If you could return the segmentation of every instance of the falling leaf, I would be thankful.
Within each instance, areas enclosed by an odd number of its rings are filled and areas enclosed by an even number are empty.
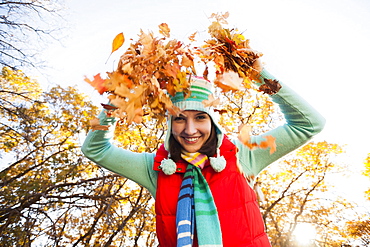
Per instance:
[[[276,145],[275,140],[276,138],[270,135],[266,136],[265,137],[266,141],[262,141],[259,146],[261,148],[270,148],[270,154],[274,153],[276,150]]]
[[[223,114],[227,113],[228,111],[224,109],[214,109],[214,111],[218,112],[220,115]]]
[[[208,97],[208,100],[203,100],[202,102],[205,108],[210,107],[215,107],[219,105],[220,104],[220,100],[219,98],[215,99],[213,95],[214,94],[210,94]]]
[[[195,41],[195,37],[198,32],[195,32],[189,36],[188,39],[193,42]]]
[[[110,105],[101,103],[101,105],[102,105],[104,109],[109,110],[114,110],[119,109],[117,107]]]
[[[238,138],[244,145],[248,146],[250,143],[250,138],[251,126],[249,125],[243,125],[239,127],[239,131]]]
[[[100,73],[96,75],[95,75],[93,80],[92,81],[85,76],[84,82],[85,81],[95,88],[100,94],[102,94],[107,91],[107,89],[104,85],[105,81],[106,80],[101,78]]]
[[[266,136],[265,137],[265,141],[261,141],[261,143],[260,144],[254,143],[251,142],[251,138],[250,134],[252,129],[250,125],[242,125],[239,129],[238,139],[246,146],[250,149],[252,150],[255,148],[261,148],[265,149],[270,148],[270,154],[274,153],[276,150],[276,145],[275,140],[276,138],[270,135]]]
[[[163,23],[159,25],[160,30],[159,31],[161,34],[168,38],[170,37],[170,29],[166,23]]]
[[[119,33],[114,39],[112,43],[112,50],[110,54],[107,59],[106,63],[107,63],[111,55],[123,45],[125,38],[124,40],[124,36],[123,33]]]
[[[125,40],[123,33],[119,33],[114,39],[112,43],[112,53],[119,49],[123,44]]]
[[[277,93],[281,88],[282,87],[278,80],[268,79],[264,79],[264,82],[266,82],[259,87],[259,91],[266,93],[270,95],[273,95]]]
[[[221,88],[224,92],[233,91],[237,91],[242,89],[242,87],[243,79],[239,77],[239,76],[236,72],[232,71],[229,71],[222,74],[218,74],[215,81],[214,81],[217,86]]]
[[[101,104],[106,111],[107,109],[106,114],[108,117],[113,117],[113,115],[114,111],[118,109],[119,108],[111,105],[101,103],[103,104]]]
[[[99,130],[109,130],[109,126],[107,125],[100,125],[100,120],[97,118],[93,118],[95,119],[90,120],[90,124],[92,131]]]

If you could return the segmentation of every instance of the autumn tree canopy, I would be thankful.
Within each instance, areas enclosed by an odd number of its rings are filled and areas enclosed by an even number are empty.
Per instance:
[[[145,189],[98,166],[84,158],[79,148],[88,128],[88,120],[97,114],[97,108],[83,95],[71,87],[65,89],[57,86],[44,93],[37,82],[25,76],[22,72],[3,67],[1,78],[0,98],[1,104],[0,146],[3,169],[0,174],[0,245],[6,246],[38,244],[41,240],[48,245],[95,246],[156,246],[155,222],[152,197]],[[345,211],[351,208],[351,204],[334,195],[329,197],[330,187],[326,181],[329,174],[339,172],[340,167],[331,159],[343,151],[338,145],[322,142],[309,144],[287,158],[265,170],[258,180],[265,198],[261,203],[261,209],[271,239],[275,246],[294,246],[294,230],[301,222],[313,224],[319,233],[316,242],[319,246],[338,246],[352,236],[343,237],[340,233]],[[118,146],[137,152],[152,152],[156,150],[163,138],[167,126],[160,126],[148,116],[144,116],[143,123],[133,125],[123,121],[117,126],[115,141]],[[274,108],[268,103],[261,99],[240,94],[235,96],[235,104],[228,107],[223,115],[224,126],[232,133],[233,126],[229,124],[234,111],[247,102],[256,107],[245,113],[252,123],[259,120],[258,114],[265,114]],[[252,124],[256,133],[266,130],[278,117],[266,117],[266,122],[260,122],[261,129]]]
[[[325,142],[321,142],[315,143],[311,142],[286,157],[281,161],[262,172],[258,179],[265,198],[261,203],[262,214],[273,246],[299,246],[300,242],[294,234],[296,229],[303,224],[309,224],[314,228],[317,234],[311,241],[318,246],[339,246],[347,241],[341,236],[340,226],[345,224],[346,212],[350,213],[353,207],[352,203],[341,197],[329,192],[333,185],[328,182],[330,176],[342,173],[346,170],[346,165],[335,162],[335,158],[343,152],[342,148],[336,144],[332,144]]]
[[[97,109],[87,98],[71,87],[65,88],[57,86],[44,93],[37,82],[27,77],[21,72],[4,67],[0,79],[0,139],[0,154],[2,169],[0,175],[0,246],[29,246],[33,244],[41,243],[45,246],[52,245],[56,246],[77,245],[89,246],[94,245],[109,246],[113,243],[122,246],[133,246],[146,234],[145,246],[151,246],[155,242],[153,234],[153,214],[150,201],[152,197],[142,188],[133,185],[128,181],[102,169],[83,158],[80,148],[81,138],[85,137],[89,118],[95,114]]]

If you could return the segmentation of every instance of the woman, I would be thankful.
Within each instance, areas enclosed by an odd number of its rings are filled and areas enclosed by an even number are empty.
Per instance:
[[[287,123],[260,136],[252,136],[252,142],[259,142],[272,135],[276,139],[277,151],[271,154],[265,149],[251,150],[236,139],[232,140],[225,135],[218,124],[212,107],[204,107],[203,102],[212,92],[210,84],[204,79],[193,77],[191,87],[191,96],[185,99],[182,93],[178,93],[171,99],[174,105],[185,110],[179,115],[170,119],[167,135],[164,143],[155,154],[145,153],[135,153],[116,147],[110,143],[113,132],[112,127],[108,132],[100,130],[89,132],[82,148],[83,153],[94,162],[147,188],[156,199],[156,213],[157,235],[161,247],[188,246],[223,246],[227,247],[248,246],[271,246],[265,231],[255,194],[246,178],[256,176],[268,165],[307,142],[311,138],[322,130],[325,122],[322,116],[294,92],[283,84],[281,91],[270,97],[279,105]],[[103,112],[99,115],[101,125],[114,125],[115,121]],[[259,76],[261,80],[275,78],[262,68]]]

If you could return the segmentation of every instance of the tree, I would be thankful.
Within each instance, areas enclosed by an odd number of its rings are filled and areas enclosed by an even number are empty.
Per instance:
[[[343,234],[350,237],[354,238],[358,240],[365,246],[369,246],[370,244],[370,213],[367,209],[367,212],[364,212],[358,215],[356,219],[347,222],[345,231]],[[365,165],[365,169],[363,173],[364,176],[370,177],[370,155],[369,153],[364,163]],[[370,189],[368,189],[365,193],[365,198],[370,201]]]
[[[351,237],[359,240],[363,245],[364,246],[369,246],[370,244],[370,219],[369,215],[363,215],[361,218],[356,221],[348,221],[346,227],[346,234]]]
[[[39,69],[41,64],[37,55],[51,40],[58,40],[61,36],[61,26],[64,21],[60,14],[62,10],[60,0],[34,0],[30,1],[22,0],[8,1],[2,0],[0,3],[0,64],[14,69],[21,67],[31,66]]]
[[[153,199],[147,190],[94,164],[85,158],[80,151],[80,143],[89,128],[88,120],[96,115],[98,109],[87,98],[72,87],[64,88],[57,86],[44,93],[37,82],[27,77],[21,72],[4,67],[0,79],[0,158],[5,167],[0,173],[0,246],[28,246],[40,243],[46,246],[155,246],[156,242],[153,206]],[[266,201],[260,205],[273,246],[295,246],[294,231],[301,222],[309,223],[315,226],[318,233],[315,241],[321,246],[337,246],[352,236],[342,236],[339,229],[346,217],[345,211],[352,206],[343,199],[331,194],[327,181],[329,176],[342,170],[336,158],[343,150],[338,145],[322,142],[309,144],[280,162],[272,165],[262,173],[256,182],[262,186]],[[252,124],[254,133],[263,132],[271,127],[280,116],[272,114],[273,107],[264,96],[241,93],[233,96],[233,103],[226,106],[221,115],[222,121],[232,134],[237,126],[232,125],[230,119],[238,119],[243,124]],[[118,146],[137,152],[154,152],[162,142],[166,128],[145,114],[143,124],[129,124],[121,121],[116,129],[115,142]],[[242,113],[245,117],[244,123],[240,114],[246,104],[253,106]],[[257,114],[265,114],[263,120]]]
[[[146,190],[101,168],[84,158],[80,150],[80,138],[85,135],[89,124],[87,120],[97,113],[97,108],[81,94],[72,87],[65,89],[58,86],[47,92],[42,92],[40,86],[21,72],[4,67],[0,79],[0,119],[0,145],[2,164],[7,164],[0,174],[0,246],[29,246],[33,244],[41,243],[45,246],[115,246],[138,246],[140,241],[146,241],[145,246],[152,246],[155,242],[151,196]]]
[[[261,186],[265,197],[265,201],[261,203],[262,214],[273,246],[287,247],[299,245],[294,234],[298,226],[304,223],[313,226],[316,230],[316,236],[311,240],[316,242],[320,246],[339,246],[344,240],[341,234],[340,227],[346,218],[346,211],[349,212],[353,205],[344,199],[336,195],[330,193],[330,187],[327,181],[330,177],[346,169],[334,161],[336,156],[342,153],[342,148],[336,144],[332,144],[325,142],[321,142],[315,143],[311,142],[290,155],[280,162],[271,166],[260,174],[257,183]]]
[[[365,165],[365,169],[363,173],[363,175],[370,178],[370,153],[369,153],[364,163]],[[370,201],[370,187],[365,193],[366,198]]]

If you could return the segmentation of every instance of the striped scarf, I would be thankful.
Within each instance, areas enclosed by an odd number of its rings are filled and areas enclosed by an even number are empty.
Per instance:
[[[182,183],[178,200],[176,219],[177,231],[177,247],[191,247],[193,243],[194,233],[196,228],[199,247],[222,247],[222,235],[216,207],[210,189],[206,180],[201,173],[201,168],[203,168],[208,159],[206,155],[198,153],[184,153],[180,156],[189,163],[185,174]]]

